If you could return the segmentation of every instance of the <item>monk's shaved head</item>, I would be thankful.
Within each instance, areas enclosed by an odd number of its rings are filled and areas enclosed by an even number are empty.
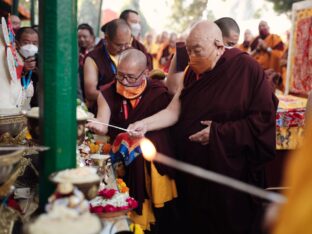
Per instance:
[[[222,33],[220,29],[215,23],[205,20],[201,21],[197,22],[199,23],[194,24],[190,31],[187,41],[190,40],[196,40],[203,41],[201,40],[212,41],[217,40],[220,42],[222,42]]]
[[[148,76],[147,61],[146,55],[141,51],[133,48],[129,48],[121,53],[120,55],[118,64],[117,69],[117,74],[116,78],[122,85],[130,87],[136,87],[141,86],[142,82],[146,81],[146,77]]]
[[[259,26],[264,26],[268,27],[268,22],[264,20],[261,20],[259,24]]]
[[[263,39],[266,38],[267,34],[268,36],[269,34],[270,29],[268,24],[267,21],[261,20],[263,21],[260,21],[258,28],[260,37]]]
[[[204,20],[206,21],[201,21],[193,25],[190,31],[189,35],[186,40],[186,46],[190,61],[189,64],[195,73],[200,74],[206,71],[213,69],[217,62],[224,52],[224,46],[223,42],[222,33],[219,27],[215,23]]]
[[[259,29],[260,32],[262,28],[263,29],[269,30],[270,29],[267,21],[262,20],[262,22],[261,20],[258,27]]]
[[[141,70],[145,69],[147,65],[147,59],[145,54],[141,51],[136,49],[131,48],[122,52],[119,59],[119,64],[124,63],[122,64],[127,64],[127,66],[131,67],[135,67]]]

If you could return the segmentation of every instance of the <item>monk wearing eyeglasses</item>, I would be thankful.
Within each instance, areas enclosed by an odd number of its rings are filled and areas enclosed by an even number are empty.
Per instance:
[[[97,120],[101,122],[110,124],[125,128],[131,123],[154,114],[166,107],[170,102],[172,97],[169,94],[167,89],[161,81],[149,79],[148,76],[147,59],[144,53],[136,49],[130,48],[121,53],[117,67],[117,72],[114,81],[101,88],[102,92],[98,97],[98,109]],[[157,229],[160,233],[174,233],[174,205],[174,199],[177,195],[172,169],[156,163],[151,163],[147,161],[141,155],[136,157],[134,161],[126,167],[124,179],[130,190],[130,196],[134,197],[139,203],[138,208],[130,215],[134,222],[140,224],[144,230],[153,230]],[[158,151],[170,156],[174,156],[169,128],[151,132],[146,135],[155,145]],[[121,131],[106,126],[91,122],[86,126],[99,135],[109,135],[113,142]]]

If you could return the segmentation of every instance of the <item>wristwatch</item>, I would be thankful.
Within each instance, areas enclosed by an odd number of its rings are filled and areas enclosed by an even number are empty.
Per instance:
[[[267,49],[267,52],[271,53],[272,52],[272,48],[271,47],[267,47],[266,51]]]

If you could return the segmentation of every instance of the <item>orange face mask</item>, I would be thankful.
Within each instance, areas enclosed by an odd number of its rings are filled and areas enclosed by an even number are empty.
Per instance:
[[[203,72],[208,71],[212,69],[213,63],[214,62],[211,57],[201,57],[191,56],[190,55],[189,60],[190,58],[189,65],[194,72],[199,75],[200,74],[205,73]]]
[[[215,64],[216,60],[218,56],[216,49],[217,48],[223,45],[224,44],[217,40],[215,40],[214,43],[214,45],[216,48],[212,48],[210,54],[209,52],[209,56],[205,57],[189,56],[190,62],[189,60],[189,65],[194,72],[198,75],[211,70]]]
[[[116,89],[117,93],[121,95],[127,99],[135,99],[141,95],[144,91],[146,87],[147,83],[147,80],[145,79],[143,79],[141,84],[139,86],[133,87],[128,87],[123,85],[119,82],[117,81],[116,85]]]

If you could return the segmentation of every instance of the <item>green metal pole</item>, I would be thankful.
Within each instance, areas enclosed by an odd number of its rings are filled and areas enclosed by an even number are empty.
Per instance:
[[[31,18],[31,25],[32,27],[35,23],[34,24],[35,21],[35,17],[34,19],[35,15],[35,0],[31,0],[30,6]]]
[[[18,17],[18,10],[19,0],[13,0],[12,5],[12,13],[13,15],[17,15]]]
[[[77,75],[78,68],[77,47],[77,9],[76,0],[43,0],[39,2],[39,8],[40,58],[39,62],[40,72],[40,84],[41,98],[39,102],[40,106],[40,133],[42,137],[41,143],[52,148],[43,154],[43,160],[40,173],[40,184],[39,188],[40,200],[40,207],[43,208],[48,198],[54,190],[54,186],[49,182],[48,177],[51,173],[68,168],[72,168],[76,166],[76,140],[77,136],[76,115]]]

